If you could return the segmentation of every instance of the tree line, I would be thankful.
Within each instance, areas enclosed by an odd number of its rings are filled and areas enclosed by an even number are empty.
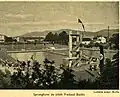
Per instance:
[[[45,41],[47,41],[53,43],[64,44],[68,44],[68,39],[69,37],[66,31],[62,31],[62,32],[58,34],[58,33],[53,34],[52,32],[49,32],[46,36],[44,40]]]
[[[55,34],[51,32],[48,33],[45,38],[44,41],[46,41],[55,44],[53,43],[60,44],[68,45],[69,40],[69,36],[67,32],[66,31],[62,31],[62,33],[61,31],[58,35],[57,31]],[[119,33],[116,33],[114,34],[108,39],[107,43],[103,45],[104,48],[108,48],[109,47],[111,49],[115,49],[119,47],[115,47],[118,45],[115,45],[119,43]],[[82,44],[79,46],[90,47],[98,47],[100,43],[93,43],[92,39],[89,45],[82,45]],[[73,38],[73,41],[76,41],[76,38]],[[98,38],[96,37],[94,37],[93,40]]]

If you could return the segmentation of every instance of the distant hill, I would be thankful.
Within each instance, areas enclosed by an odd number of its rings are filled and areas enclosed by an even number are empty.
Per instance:
[[[45,31],[41,32],[39,31],[35,31],[37,32],[32,32],[26,33],[22,35],[19,36],[24,37],[30,37],[34,36],[34,37],[38,36],[42,36],[43,37],[47,35],[47,33],[51,32],[49,31]]]
[[[98,35],[107,36],[108,36],[108,29],[105,29],[101,30],[95,33],[98,33]],[[110,29],[109,32],[109,36],[111,36],[115,33],[119,33],[119,29]]]
[[[31,36],[29,37],[36,36],[42,36],[44,37],[50,32],[54,33],[52,34],[58,33],[58,34],[62,32],[63,31],[67,32],[68,34],[71,30],[73,32],[77,32],[77,31],[81,33],[82,31],[75,30],[67,29],[59,29],[61,30],[52,31],[48,30],[41,32],[40,31],[32,32],[21,35],[22,37],[26,37]],[[84,36],[90,36],[88,37],[96,36],[98,33],[98,35],[107,36],[108,34],[108,29],[105,29],[95,32],[86,31],[84,34]],[[109,30],[109,34],[111,37],[113,33],[118,33],[119,31],[119,29],[111,29]]]

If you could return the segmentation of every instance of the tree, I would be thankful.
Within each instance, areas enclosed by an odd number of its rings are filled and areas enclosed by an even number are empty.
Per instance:
[[[69,43],[68,42],[69,37],[67,33],[65,32],[67,31],[62,31],[59,35],[59,41],[60,41],[65,44]]]
[[[72,73],[75,72],[71,69],[67,67],[68,68],[61,67],[61,68],[63,71],[61,75],[61,79],[59,83],[58,84],[58,88],[67,89],[73,89],[77,88],[77,83],[74,78],[76,76]]]
[[[119,49],[119,33],[115,33],[117,34],[113,34],[111,38],[109,40],[109,45],[112,46],[110,45],[114,44],[114,47],[112,48]]]
[[[59,37],[57,33],[55,33],[53,39],[55,42],[56,43],[58,43],[58,39]]]
[[[52,32],[50,32],[46,35],[45,40],[46,41],[53,41],[53,38],[54,36]]]
[[[0,87],[1,89],[8,88],[6,89],[10,88],[10,84],[11,82],[10,77],[11,73],[7,70],[6,69],[4,73],[1,69],[0,71]]]

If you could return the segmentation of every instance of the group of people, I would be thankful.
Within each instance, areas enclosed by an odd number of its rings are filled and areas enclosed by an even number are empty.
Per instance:
[[[8,70],[12,69],[14,73],[14,71],[19,71],[19,70],[31,73],[32,71],[33,66],[35,65],[39,65],[39,64],[36,60],[32,59],[25,61],[21,61],[17,59],[15,63],[11,62],[7,61],[9,60],[2,61],[4,60],[0,60],[2,67],[4,67],[8,69]]]

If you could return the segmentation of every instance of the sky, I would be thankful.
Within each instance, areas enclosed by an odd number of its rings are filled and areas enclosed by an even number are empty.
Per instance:
[[[110,29],[114,29],[119,28],[119,24],[118,26],[119,20],[119,6],[118,2],[79,2],[81,1],[75,2],[30,2],[31,1],[27,2],[13,2],[3,1],[5,2],[0,2],[0,33],[4,34],[8,36],[16,36],[24,34],[29,32],[38,31],[53,30],[64,29],[68,29],[83,30],[81,24],[78,23],[77,20],[79,18],[81,19],[85,27],[86,31],[95,31],[93,32],[103,29],[107,29],[108,26],[110,26]]]

